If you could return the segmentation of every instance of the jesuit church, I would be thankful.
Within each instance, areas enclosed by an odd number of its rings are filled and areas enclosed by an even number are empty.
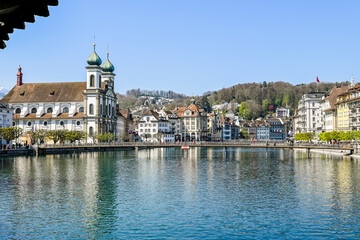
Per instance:
[[[94,43],[94,51],[87,60],[86,73],[86,82],[70,82],[48,83],[23,83],[23,75],[19,66],[17,77],[17,83],[1,101],[3,103],[14,109],[13,121],[13,125],[23,129],[23,133],[33,130],[45,129],[50,130],[64,129],[73,130],[86,131],[89,137],[88,141],[92,141],[91,137],[99,133],[102,134],[106,132],[117,134],[116,129],[117,120],[116,101],[116,95],[114,91],[114,67],[109,60],[109,54],[107,54],[107,59],[103,65],[101,65],[102,61],[96,52]]]

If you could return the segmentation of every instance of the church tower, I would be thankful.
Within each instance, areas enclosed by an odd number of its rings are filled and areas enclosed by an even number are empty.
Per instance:
[[[101,77],[102,69],[100,66],[102,62],[101,58],[98,56],[95,50],[96,43],[95,45],[94,43],[94,51],[87,60],[88,66],[86,67],[87,71],[87,89],[101,89]]]
[[[102,132],[100,128],[100,118],[102,114],[102,108],[100,105],[100,100],[102,93],[102,82],[101,77],[102,73],[102,69],[100,66],[102,62],[100,57],[98,55],[95,50],[95,43],[94,46],[94,50],[87,60],[88,67],[86,66],[87,73],[86,78],[86,88],[84,92],[84,127],[90,139]]]

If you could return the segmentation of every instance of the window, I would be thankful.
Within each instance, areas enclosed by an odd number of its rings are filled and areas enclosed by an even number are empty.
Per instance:
[[[95,105],[91,104],[89,106],[89,114],[94,114],[94,106]]]
[[[68,107],[64,107],[62,112],[64,113],[68,113],[69,112],[69,108]]]
[[[78,126],[80,126],[80,121],[77,121],[76,124]]]
[[[14,121],[12,125],[15,126],[16,126],[16,123]]]
[[[90,78],[90,87],[94,87],[94,75],[91,75]]]
[[[29,122],[26,124],[30,127],[32,124],[33,123]]]
[[[48,124],[47,120],[46,122],[45,120],[43,123],[44,126],[47,126]]]
[[[80,107],[79,110],[79,112],[84,112],[84,107]]]
[[[94,136],[94,134],[93,127],[89,127],[89,134],[90,136]]]
[[[21,113],[21,109],[20,108],[16,108],[15,113]]]
[[[64,126],[64,121],[60,121],[60,126]]]
[[[36,108],[32,108],[31,111],[31,113],[36,113],[37,111],[37,109]]]
[[[50,107],[47,109],[47,113],[52,113],[53,111],[54,110]]]
[[[99,86],[97,87],[101,88],[101,74],[99,77]]]

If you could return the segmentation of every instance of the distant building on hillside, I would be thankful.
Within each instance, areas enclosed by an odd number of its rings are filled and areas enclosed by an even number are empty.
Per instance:
[[[290,117],[290,111],[288,106],[280,108],[278,108],[276,110],[276,117],[279,118],[286,118]]]

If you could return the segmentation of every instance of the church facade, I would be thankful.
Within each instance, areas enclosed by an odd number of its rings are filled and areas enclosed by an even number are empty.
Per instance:
[[[40,83],[23,83],[23,75],[19,66],[17,77],[17,83],[1,101],[4,104],[14,109],[13,121],[12,125],[23,129],[23,133],[35,130],[43,129],[48,130],[71,130],[86,131],[89,137],[87,141],[91,142],[96,134],[111,133],[116,134],[116,124],[117,120],[116,103],[116,95],[114,91],[114,68],[109,59],[109,54],[107,54],[107,59],[103,65],[101,65],[102,61],[96,52],[94,43],[94,51],[87,60],[86,73],[86,82],[80,82]]]

